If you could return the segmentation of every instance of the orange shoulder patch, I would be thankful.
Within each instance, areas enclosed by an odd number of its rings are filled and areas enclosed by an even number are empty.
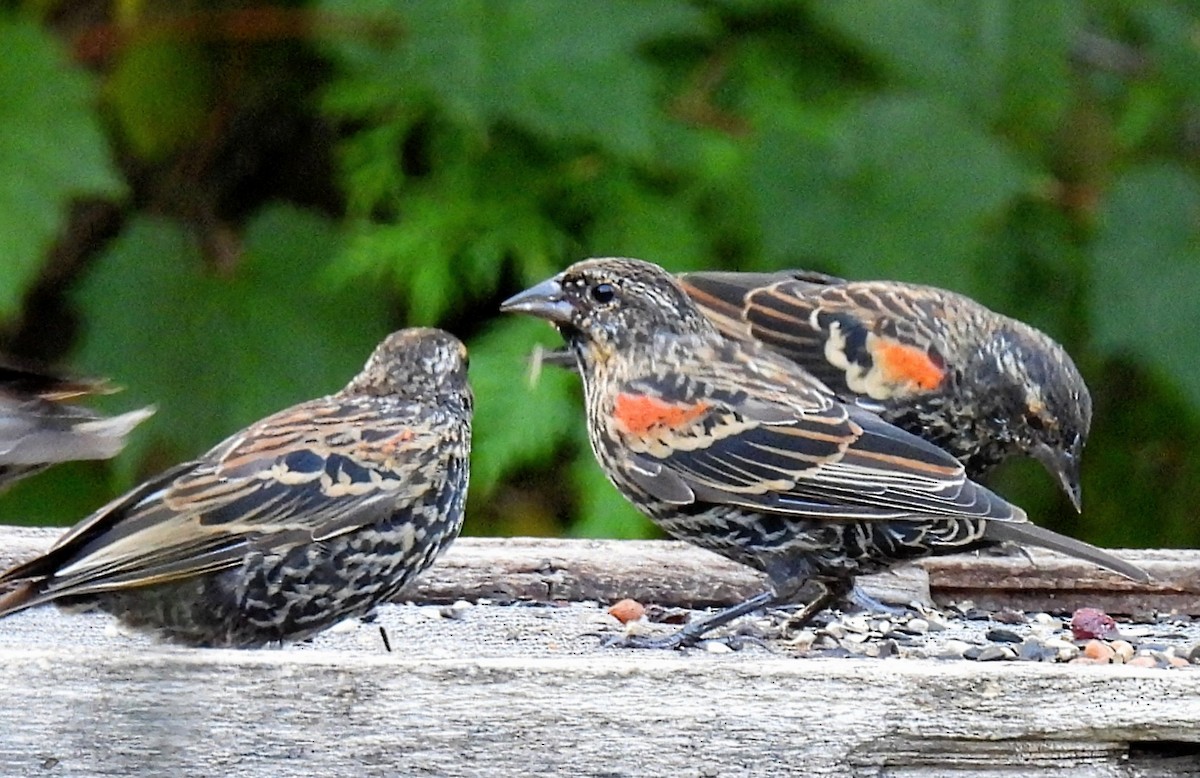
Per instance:
[[[690,405],[672,404],[646,395],[622,393],[616,398],[614,417],[621,429],[627,433],[635,435],[643,435],[656,427],[675,428],[695,420],[707,412],[710,406],[702,402]]]
[[[914,384],[922,389],[929,390],[935,389],[942,383],[946,372],[945,367],[933,358],[925,350],[888,340],[881,340],[873,356],[888,382]]]

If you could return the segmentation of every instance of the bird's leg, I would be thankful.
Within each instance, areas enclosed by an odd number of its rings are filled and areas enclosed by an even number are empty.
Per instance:
[[[790,616],[783,625],[782,632],[785,635],[808,624],[812,618],[844,596],[852,589],[852,584],[840,582],[832,582],[814,579],[813,584],[820,588],[817,596],[811,600],[799,611]]]
[[[649,638],[633,636],[615,637],[604,642],[605,647],[613,647],[647,649],[677,649],[696,645],[706,633],[723,626],[745,615],[770,605],[777,599],[773,591],[765,591],[743,602],[720,611],[706,618],[690,622],[673,634],[657,638]]]

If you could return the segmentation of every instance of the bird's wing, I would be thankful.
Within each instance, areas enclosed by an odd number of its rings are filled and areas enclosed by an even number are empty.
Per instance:
[[[4,580],[50,574],[44,590],[48,598],[174,580],[238,565],[249,547],[265,551],[294,540],[319,541],[382,520],[402,510],[409,496],[429,487],[429,481],[445,477],[434,442],[451,433],[444,425],[431,424],[428,410],[414,404],[393,404],[383,413],[374,400],[335,399],[302,404],[268,418],[219,445],[201,459],[177,467],[102,508],[65,535],[46,556],[5,574]]]
[[[942,389],[953,374],[940,328],[947,313],[937,295],[922,287],[871,282],[846,282],[799,272],[761,276],[746,274],[695,273],[684,277],[684,288],[727,336],[758,340],[813,373],[843,397],[858,396],[869,402],[901,399]]]
[[[899,519],[936,516],[954,516],[1004,521],[1025,521],[1024,512],[967,479],[961,465],[944,451],[855,407],[844,405],[805,385],[779,386],[764,392],[761,376],[747,370],[738,375],[737,364],[696,361],[686,377],[652,378],[628,382],[616,398],[611,429],[634,454],[630,477],[657,498],[682,505],[694,502],[726,504],[814,519]]]

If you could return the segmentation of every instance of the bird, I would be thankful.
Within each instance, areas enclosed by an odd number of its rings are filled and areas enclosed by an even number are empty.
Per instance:
[[[804,603],[790,622],[797,627],[852,591],[855,576],[886,570],[899,562],[1011,542],[1043,547],[1084,559],[1139,582],[1150,580],[1143,570],[1099,549],[1032,524],[1023,511],[967,477],[962,463],[943,449],[884,420],[870,410],[843,401],[816,376],[754,340],[725,338],[671,275],[657,265],[632,258],[595,258],[581,261],[502,303],[501,310],[546,319],[560,331],[583,379],[588,433],[592,451],[607,477],[628,500],[668,534],[766,573],[770,587],[760,594],[664,638],[626,638],[621,645],[637,648],[678,648],[695,644],[709,631],[767,605]]]
[[[1091,423],[1092,403],[1086,383],[1066,350],[1046,334],[1029,325],[993,311],[966,296],[936,287],[892,281],[852,281],[811,271],[792,270],[773,273],[695,272],[677,276],[682,288],[726,337],[756,341],[792,360],[830,387],[842,401],[872,410],[883,419],[948,451],[963,463],[970,479],[980,480],[1008,458],[1029,456],[1037,460],[1053,475],[1077,511],[1081,510],[1080,465]]]
[[[135,427],[155,413],[152,406],[109,417],[67,401],[85,396],[112,392],[116,389],[102,379],[73,378],[42,369],[22,366],[7,359],[0,361],[0,491],[17,481],[60,462],[111,458],[123,449],[126,437]]]
[[[100,609],[128,626],[180,644],[204,647],[254,648],[304,640],[342,620],[370,615],[377,604],[390,600],[456,538],[461,528],[468,483],[473,398],[467,379],[467,351],[456,337],[436,328],[411,328],[392,333],[374,350],[364,367],[341,391],[278,411],[229,437],[198,458],[172,467],[97,510],[64,534],[48,552],[0,574],[0,584],[15,583],[16,588],[0,599],[0,617],[52,601],[70,609]]]

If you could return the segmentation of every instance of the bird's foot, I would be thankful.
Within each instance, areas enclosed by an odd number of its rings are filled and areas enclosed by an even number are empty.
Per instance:
[[[706,638],[698,634],[684,634],[685,630],[681,630],[665,636],[653,637],[627,635],[623,636],[608,636],[602,640],[601,645],[605,648],[649,649],[654,650],[677,650],[711,644],[722,645],[733,651],[739,651],[749,645],[767,648],[766,641],[758,635],[736,634],[715,638]]]
[[[857,609],[870,614],[883,615],[893,617],[901,616],[910,612],[911,608],[901,605],[892,605],[886,604],[869,595],[856,584],[845,596],[845,601]]]
[[[605,648],[643,649],[658,650],[674,650],[696,646],[699,641],[699,636],[684,635],[685,630],[680,630],[669,635],[654,637],[631,635],[613,635],[602,639],[601,646]]]

